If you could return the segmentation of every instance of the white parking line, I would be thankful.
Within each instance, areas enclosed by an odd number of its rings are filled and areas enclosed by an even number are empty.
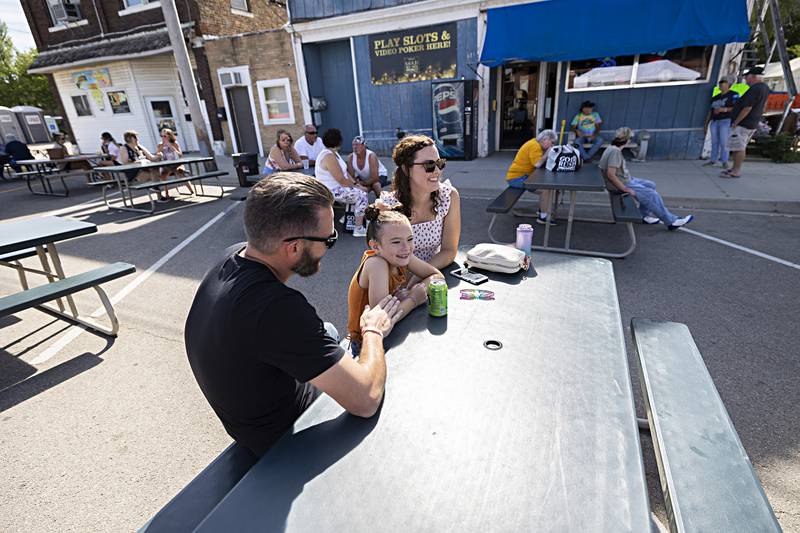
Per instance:
[[[682,227],[679,230],[732,248],[745,252],[758,257],[763,258],[788,267],[800,270],[800,265],[750,248],[715,237],[690,229]]]
[[[242,204],[241,202],[234,202],[227,207],[172,249],[163,256],[112,297],[110,299],[113,305],[118,303],[159,269],[173,257],[233,209]],[[37,357],[28,363],[32,365],[39,365],[49,360],[86,330],[81,326],[72,326],[66,333]],[[105,314],[105,309],[101,306],[89,316],[96,318]]]

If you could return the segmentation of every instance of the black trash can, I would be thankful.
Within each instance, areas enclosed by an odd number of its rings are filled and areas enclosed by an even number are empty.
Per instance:
[[[232,155],[233,160],[236,171],[239,184],[242,187],[249,187],[258,180],[256,179],[247,180],[249,176],[259,176],[259,171],[258,154],[254,153],[237,153]]]

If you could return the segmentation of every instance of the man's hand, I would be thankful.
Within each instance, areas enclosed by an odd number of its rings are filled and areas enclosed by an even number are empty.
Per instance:
[[[400,302],[396,297],[388,295],[383,299],[373,308],[367,305],[360,318],[360,327],[362,331],[366,328],[376,328],[382,332],[384,337],[388,335],[397,321],[401,318],[400,308],[399,306]]]
[[[628,187],[627,186],[624,190],[624,192],[635,198],[636,196],[636,194],[634,190]]]

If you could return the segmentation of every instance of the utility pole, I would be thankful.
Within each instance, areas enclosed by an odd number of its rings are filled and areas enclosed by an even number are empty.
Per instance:
[[[161,0],[161,5],[181,83],[188,103],[193,126],[199,145],[201,155],[208,156],[213,154],[211,143],[206,130],[201,108],[200,99],[194,77],[176,6],[174,0]]]

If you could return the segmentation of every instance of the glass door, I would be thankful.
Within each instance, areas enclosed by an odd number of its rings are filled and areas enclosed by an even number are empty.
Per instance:
[[[538,74],[539,66],[537,62],[515,65],[510,65],[503,68],[501,108],[501,122],[500,149],[517,149],[525,142],[533,137],[538,107],[537,99],[539,82]]]
[[[146,97],[147,104],[147,108],[153,133],[156,140],[156,146],[160,141],[160,133],[163,128],[169,128],[174,132],[178,138],[178,142],[185,151],[187,144],[187,139],[181,137],[181,131],[179,131],[177,110],[174,101],[171,97]]]

